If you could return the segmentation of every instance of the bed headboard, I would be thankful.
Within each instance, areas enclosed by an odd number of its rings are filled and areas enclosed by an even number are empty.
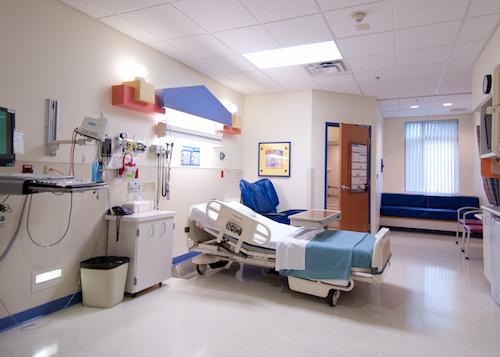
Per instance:
[[[237,254],[243,242],[255,245],[262,245],[268,242],[271,238],[271,232],[269,228],[255,219],[236,210],[221,202],[216,200],[211,200],[206,207],[206,212],[209,217],[215,221],[219,229],[218,242],[222,241],[225,234],[238,240],[235,250]]]

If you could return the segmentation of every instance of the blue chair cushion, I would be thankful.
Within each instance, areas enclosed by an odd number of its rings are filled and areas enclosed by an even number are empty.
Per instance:
[[[386,193],[382,193],[382,199],[381,206],[394,206],[417,207],[427,207],[428,203],[427,197],[423,195],[415,194],[402,194]]]
[[[391,206],[382,206],[380,211],[383,216],[403,217],[408,218],[426,219],[447,220],[453,221],[456,220],[457,216],[456,210],[451,209],[435,208],[413,207]]]
[[[243,204],[260,214],[271,213],[276,213],[279,200],[273,185],[269,179],[262,179],[254,183],[250,183],[245,180],[240,180],[240,189],[241,191]]]
[[[456,210],[462,207],[472,206],[473,207],[479,207],[479,200],[477,197],[465,196],[429,196],[429,208],[437,208],[452,209]]]

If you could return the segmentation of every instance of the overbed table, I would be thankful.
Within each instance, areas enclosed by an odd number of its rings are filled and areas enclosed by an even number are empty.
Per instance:
[[[337,210],[312,209],[289,216],[290,224],[294,226],[316,229],[326,228],[330,224],[341,219],[341,211]]]

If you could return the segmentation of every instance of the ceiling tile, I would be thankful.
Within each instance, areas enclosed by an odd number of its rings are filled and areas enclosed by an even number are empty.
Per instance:
[[[238,0],[181,0],[172,4],[207,30],[211,32],[223,31],[229,29],[242,27],[259,24],[256,19]]]
[[[456,37],[460,28],[461,21],[454,21],[452,22],[442,23],[400,30],[396,30],[396,37],[398,49],[400,51],[428,47],[448,45],[454,43]]]
[[[399,99],[387,99],[383,100],[378,100],[380,108],[383,112],[388,111],[392,111],[401,109],[400,108],[399,103]]]
[[[280,47],[278,42],[269,34],[263,26],[259,25],[258,26],[254,26],[214,33],[214,35],[222,41],[228,46],[238,53],[246,53],[274,49]]]
[[[315,77],[314,80],[320,87],[321,89],[329,91],[340,92],[338,93],[355,94],[360,95],[361,93],[357,84],[352,74],[345,74],[343,75],[337,75],[321,77]]]
[[[441,85],[439,90],[439,94],[447,94],[466,93],[470,93],[472,90],[472,76],[469,72],[469,74],[455,75],[457,74],[451,75],[446,75]]]
[[[321,88],[313,79],[309,78],[307,79],[296,80],[286,81],[279,81],[278,83],[284,88],[289,91],[309,90],[312,89],[319,89]]]
[[[410,118],[415,117],[426,116],[428,112],[427,109],[408,109],[410,110],[389,111],[383,112],[384,118]]]
[[[470,17],[488,15],[495,13],[500,13],[500,1],[496,0],[473,0],[469,9],[467,16]]]
[[[317,0],[318,3],[321,9],[325,11],[328,10],[339,9],[343,8],[356,6],[364,4],[376,2],[372,0]],[[358,10],[362,10],[361,6]]]
[[[451,58],[452,61],[471,60],[476,60],[479,54],[483,48],[486,42],[487,41],[475,41],[456,44],[453,50]]]
[[[445,65],[443,64],[431,64],[427,65],[414,67],[406,67],[398,69],[398,78],[403,81],[406,81],[412,83],[417,82],[420,80],[435,80],[436,84],[440,77],[443,72]]]
[[[305,80],[311,79],[311,76],[307,70],[307,69],[302,66],[287,66],[289,67],[275,68],[263,70],[264,73],[271,78],[279,82],[284,81],[297,81],[302,80],[307,81]]]
[[[169,41],[173,46],[182,50],[182,52],[187,53],[191,59],[200,59],[214,57],[220,57],[234,54],[232,50],[211,35],[207,34],[190,37],[186,37]]]
[[[279,41],[282,46],[292,46],[327,41],[332,40],[331,34],[321,15],[312,15],[294,19],[270,23],[265,25],[265,26],[275,39]]]
[[[169,39],[186,36],[201,34],[205,32],[203,29],[176,9],[170,4],[163,5],[136,11],[123,15],[126,19],[152,33],[161,39]]]
[[[116,13],[125,12],[144,8],[168,2],[168,0],[110,0],[97,0],[104,6],[111,9]]]
[[[469,0],[394,0],[395,16],[394,16],[396,28],[404,28],[454,20],[460,19],[464,17]]]
[[[472,18],[467,19],[464,23],[457,42],[464,42],[471,41],[488,39],[497,26],[500,18],[500,14],[494,14],[494,15]]]
[[[228,74],[232,73],[250,71],[255,70],[254,66],[241,56],[225,56],[227,57],[222,57],[199,60],[186,62],[187,65],[209,76],[216,75]]]
[[[113,10],[103,5],[97,0],[61,0],[65,3],[70,6],[79,10],[84,13],[97,18],[108,16],[115,14]]]
[[[452,74],[464,74],[471,73],[472,71],[472,67],[475,61],[471,60],[467,60],[463,61],[452,61],[448,63],[447,70],[447,75]]]
[[[392,32],[381,33],[373,34],[351,38],[338,40],[337,43],[344,56],[347,58],[354,57],[360,57],[386,53],[394,52],[394,37]]]
[[[414,110],[410,107],[414,105],[419,105],[419,108],[413,108],[416,109],[425,110],[429,109],[433,101],[433,97],[431,96],[427,96],[429,97],[421,97],[403,98],[399,99],[399,104],[400,110]]]
[[[190,60],[190,57],[188,53],[183,52],[178,48],[174,47],[168,40],[164,40],[162,41],[154,42],[147,44],[150,46],[164,53],[170,57],[174,58],[180,61],[186,62],[186,61]]]
[[[458,95],[453,95],[435,96],[433,102],[431,106],[432,109],[441,109],[443,108],[442,104],[447,102],[451,102],[455,108],[461,107],[465,107],[470,108],[472,104],[472,94],[456,94]]]
[[[312,14],[318,12],[319,10],[314,0],[242,0],[243,4],[263,23]]]
[[[416,66],[437,63],[446,63],[451,49],[451,45],[449,46],[442,46],[426,48],[423,48],[405,51],[401,51],[397,53],[398,61],[398,65],[401,67]]]
[[[401,80],[398,81],[398,85],[399,97],[406,97],[421,96],[432,95],[436,92],[437,84],[436,80],[432,79],[427,79],[425,80],[421,79],[417,83],[413,83]]]
[[[376,55],[365,57],[351,58],[347,60],[348,65],[349,65],[353,72],[376,71],[378,70],[393,69],[396,67],[396,58],[395,53],[384,54]]]
[[[365,35],[378,32],[388,31],[393,29],[393,24],[392,1],[384,1],[376,3],[365,5],[361,8],[368,14],[365,21],[370,26],[368,30],[358,31],[352,18],[351,17],[352,12],[358,8],[350,8],[326,12],[325,17],[336,38]]]
[[[260,71],[249,71],[237,73],[213,76],[213,79],[244,94],[255,94],[276,92],[280,92],[284,91],[284,88],[274,82]]]
[[[103,18],[102,17],[101,21],[114,28],[139,41],[146,43],[157,41],[160,40],[152,34],[133,24],[119,15],[109,17]]]
[[[385,70],[381,71],[367,72],[357,73],[353,73],[364,95],[372,96],[380,98],[395,98],[399,97],[399,94],[397,86],[397,71],[393,70]]]

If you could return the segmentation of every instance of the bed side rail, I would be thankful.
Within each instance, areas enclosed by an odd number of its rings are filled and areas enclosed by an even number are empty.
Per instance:
[[[224,235],[228,235],[238,240],[235,249],[235,253],[239,252],[242,244],[245,242],[251,244],[263,245],[271,240],[271,232],[269,228],[253,218],[241,213],[221,202],[216,200],[212,200],[207,204],[206,211],[207,214],[211,219],[215,220],[219,230],[219,234],[217,238],[218,243],[222,242]]]
[[[384,227],[377,232],[375,236],[375,241],[372,258],[372,269],[374,269],[378,272],[382,272],[385,266],[391,255],[390,238],[390,230]]]

